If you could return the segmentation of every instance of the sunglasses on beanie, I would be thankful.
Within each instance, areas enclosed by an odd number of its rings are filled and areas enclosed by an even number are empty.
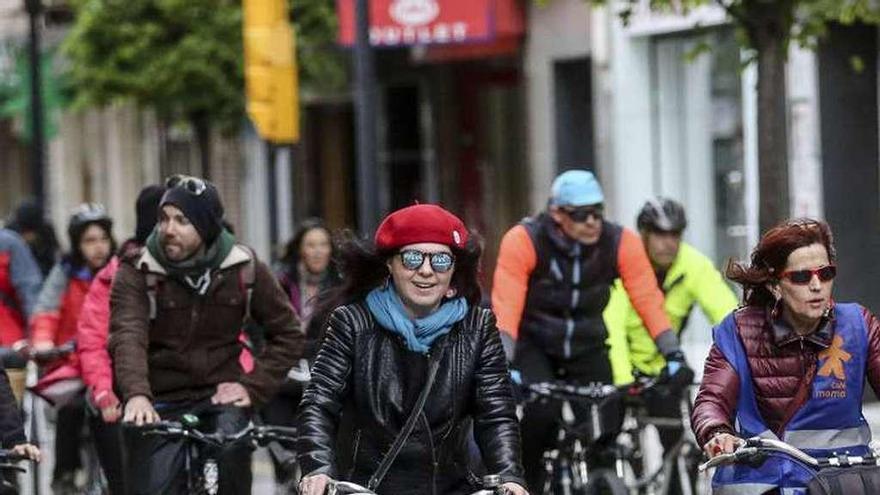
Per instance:
[[[203,194],[207,188],[207,184],[203,179],[196,177],[179,174],[175,174],[167,178],[165,184],[166,188],[182,187],[190,193],[197,196]]]
[[[799,285],[805,285],[809,284],[813,276],[817,276],[820,281],[825,282],[829,281],[835,278],[836,274],[836,265],[826,265],[821,267],[813,269],[795,270],[787,271],[782,273],[780,277],[790,281],[791,283]]]
[[[443,273],[447,272],[453,268],[455,262],[455,258],[451,253],[445,252],[440,252],[428,253],[412,249],[408,249],[399,252],[402,264],[407,270],[418,270],[423,264],[426,257],[430,260],[429,262],[432,269],[438,273]]]

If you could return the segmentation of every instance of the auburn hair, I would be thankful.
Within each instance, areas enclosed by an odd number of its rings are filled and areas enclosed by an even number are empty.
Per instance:
[[[797,249],[819,243],[825,247],[830,262],[834,262],[836,256],[831,229],[825,221],[808,218],[790,219],[770,229],[763,235],[758,244],[752,252],[749,264],[734,262],[729,263],[726,270],[726,277],[742,286],[744,294],[743,298],[746,305],[756,305],[765,306],[775,301],[774,297],[766,287],[768,283],[776,283],[787,264],[789,255]]]

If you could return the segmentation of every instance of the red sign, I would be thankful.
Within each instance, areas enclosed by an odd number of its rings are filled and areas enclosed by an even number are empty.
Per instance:
[[[393,46],[445,44],[486,41],[493,39],[495,35],[495,0],[370,0],[370,41],[373,46]],[[340,27],[339,38],[340,44],[353,45],[355,38],[355,0],[337,0]]]

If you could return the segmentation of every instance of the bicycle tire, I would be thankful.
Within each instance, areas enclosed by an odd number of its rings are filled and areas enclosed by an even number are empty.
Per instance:
[[[610,469],[598,469],[590,472],[589,476],[589,480],[583,491],[583,495],[629,495],[629,491],[625,485],[624,481],[618,477],[616,472]]]

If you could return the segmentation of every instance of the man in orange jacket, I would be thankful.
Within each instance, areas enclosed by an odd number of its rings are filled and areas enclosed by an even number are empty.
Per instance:
[[[667,375],[687,369],[677,338],[663,309],[663,297],[638,234],[604,219],[602,188],[592,173],[584,170],[570,170],[558,176],[554,181],[547,211],[526,219],[508,231],[502,239],[493,283],[492,304],[502,335],[508,343],[509,355],[527,382],[562,380],[583,384],[594,382],[612,383],[612,371],[606,342],[608,335],[602,316],[615,278],[621,279],[630,299],[668,363]],[[560,404],[533,403],[526,407],[522,423],[524,465],[530,487],[535,490],[542,486],[541,457],[559,414]]]

